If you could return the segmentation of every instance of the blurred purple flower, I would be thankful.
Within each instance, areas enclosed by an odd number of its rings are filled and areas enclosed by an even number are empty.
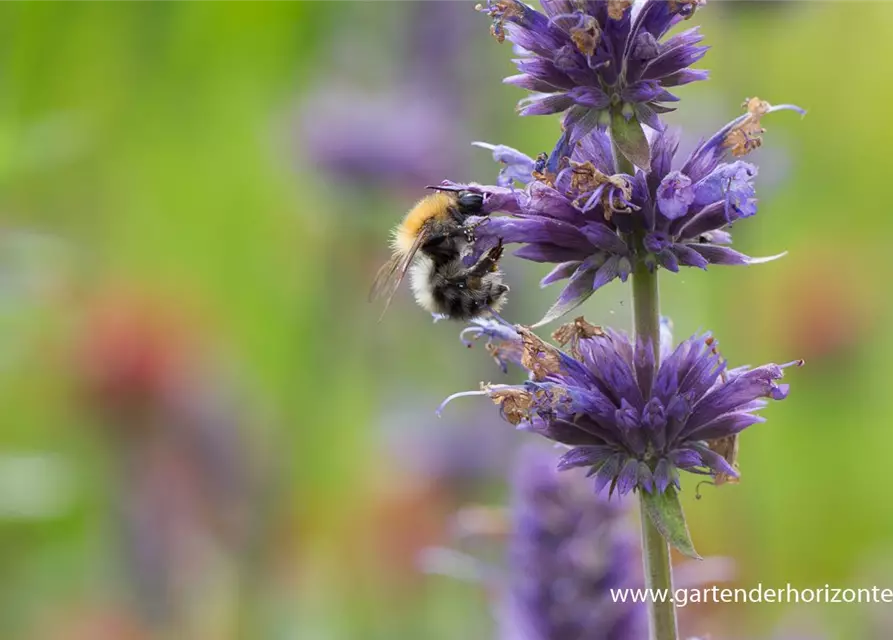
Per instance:
[[[465,395],[487,395],[498,406],[504,419],[521,430],[530,431],[571,447],[561,460],[559,468],[588,467],[597,492],[607,487],[622,496],[635,489],[663,493],[669,485],[679,486],[678,469],[716,477],[738,478],[733,460],[727,460],[713,444],[733,436],[764,419],[754,413],[766,406],[766,399],[782,400],[788,395],[788,384],[776,384],[787,366],[803,364],[801,360],[783,365],[770,364],[752,369],[744,367],[728,371],[710,334],[690,337],[671,352],[668,344],[661,347],[660,367],[656,367],[651,344],[633,344],[626,335],[590,325],[581,318],[555,332],[556,340],[571,345],[569,354],[541,340],[528,329],[516,326],[522,367],[529,372],[529,381],[516,385],[483,384],[481,391],[457,393],[446,400]]]
[[[531,261],[558,264],[541,282],[542,286],[567,278],[565,289],[540,323],[554,320],[585,301],[593,292],[617,278],[625,281],[637,260],[643,260],[652,270],[659,266],[677,273],[681,265],[706,269],[708,264],[743,265],[760,263],[780,257],[753,258],[731,249],[728,228],[738,219],[753,216],[758,210],[754,183],[757,167],[741,160],[725,161],[727,152],[739,158],[761,144],[761,117],[784,108],[804,113],[793,105],[772,106],[758,99],[750,99],[745,113],[727,124],[709,139],[701,143],[677,170],[672,167],[678,144],[676,134],[666,130],[657,133],[652,140],[650,171],[638,170],[634,176],[617,173],[608,134],[595,130],[572,146],[564,135],[547,161],[537,161],[505,146],[488,146],[504,164],[498,186],[460,185],[485,194],[485,213],[502,211],[515,215],[489,218],[476,231],[476,252],[481,252],[498,242],[523,244],[514,254]],[[526,188],[510,190],[506,178],[510,176]]]
[[[324,82],[310,90],[302,101],[298,124],[298,153],[316,167],[348,183],[360,182],[415,189],[459,170],[469,158],[463,143],[464,136],[463,71],[469,67],[465,56],[470,21],[474,19],[460,3],[441,1],[402,6],[383,7],[382,30],[397,29],[381,36],[389,42],[404,43],[410,55],[402,55],[392,63],[394,80],[387,82],[374,52],[365,57],[343,52],[355,52],[360,35],[348,28],[332,44],[332,59],[345,59],[344,70],[322,74],[323,78],[341,77],[341,83]],[[375,91],[361,88],[369,78],[375,78]],[[363,30],[375,26],[360,20]]]
[[[489,0],[478,9],[493,18],[492,33],[501,43],[507,36],[522,55],[515,63],[521,73],[503,80],[531,91],[532,95],[518,104],[521,115],[544,115],[565,112],[563,123],[574,142],[596,127],[602,130],[620,123],[643,123],[656,130],[663,128],[657,115],[673,110],[665,105],[679,100],[667,89],[707,78],[707,71],[688,69],[703,57],[708,48],[696,45],[703,39],[696,27],[663,40],[673,26],[692,15],[703,0],[645,0],[639,7],[631,8],[632,2],[623,0],[593,0],[577,3],[566,0],[542,0],[544,14],[516,0]]]
[[[555,457],[534,447],[523,451],[515,474],[513,520],[510,542],[508,587],[498,618],[501,640],[637,640],[645,635],[645,611],[642,603],[614,603],[610,597],[611,589],[637,587],[640,583],[639,551],[637,541],[626,533],[624,518],[627,512],[623,505],[592,494],[582,477],[572,473],[560,474],[556,471]]]
[[[397,87],[385,94],[375,95],[352,88],[329,86],[316,91],[304,104],[300,135],[302,148],[315,165],[339,178],[352,181],[412,186],[432,181],[457,169],[464,151],[458,143],[462,136],[456,116],[447,110],[437,94],[419,87]]]
[[[508,469],[507,460],[516,443],[514,435],[500,428],[500,421],[489,411],[474,409],[432,423],[429,402],[421,402],[416,405],[395,404],[395,409],[387,413],[381,423],[386,449],[385,453],[395,464],[431,481],[458,503],[478,499],[495,483],[502,481]]]

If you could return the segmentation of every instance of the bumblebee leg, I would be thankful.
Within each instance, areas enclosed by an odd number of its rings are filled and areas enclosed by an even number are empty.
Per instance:
[[[469,243],[475,242],[475,236],[474,232],[476,228],[485,222],[488,218],[483,218],[473,222],[467,222],[462,226],[461,231],[464,235],[466,239]]]
[[[466,236],[466,232],[463,228],[459,228],[446,232],[438,232],[431,235],[426,240],[422,246],[422,249],[429,253],[445,253],[447,256],[455,250],[452,245],[445,245],[448,240],[459,237]]]
[[[497,245],[488,250],[474,265],[467,270],[466,277],[480,277],[494,271],[498,268],[498,262],[501,258],[504,251],[503,239],[499,238]]]
[[[435,246],[449,239],[463,237],[468,241],[469,233],[481,223],[479,222],[472,225],[467,225],[449,230],[451,231],[432,233],[423,246],[425,247]]]

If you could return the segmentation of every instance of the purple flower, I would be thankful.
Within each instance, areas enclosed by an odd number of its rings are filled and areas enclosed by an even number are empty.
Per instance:
[[[504,145],[494,145],[483,142],[473,142],[472,145],[492,151],[493,160],[504,165],[497,177],[496,184],[501,187],[511,187],[516,181],[523,184],[530,181],[537,166],[537,162],[518,150]]]
[[[668,219],[672,220],[684,215],[695,198],[695,191],[692,187],[691,179],[677,171],[673,171],[662,180],[656,192],[656,201],[660,212]]]
[[[662,128],[658,114],[674,110],[666,105],[679,100],[667,89],[707,78],[707,71],[688,68],[703,57],[708,48],[697,45],[703,38],[695,28],[665,38],[668,31],[682,20],[690,17],[703,0],[646,0],[634,10],[629,0],[594,0],[576,3],[566,0],[542,0],[544,14],[516,0],[488,0],[487,5],[477,7],[494,19],[491,32],[501,43],[507,36],[521,56],[515,62],[521,74],[506,78],[505,82],[533,92],[517,106],[522,115],[543,115],[565,112],[564,125],[571,133],[571,140],[576,141],[596,127],[600,129],[642,123],[658,130]]]
[[[783,400],[788,394],[788,385],[777,384],[785,367],[803,362],[728,370],[709,334],[688,338],[670,353],[668,345],[662,345],[663,355],[657,368],[650,343],[633,344],[626,335],[590,325],[581,318],[553,334],[559,342],[571,345],[569,354],[543,341],[525,327],[515,327],[521,350],[520,366],[529,372],[529,381],[518,385],[482,385],[481,391],[453,395],[488,395],[499,407],[503,418],[520,429],[537,433],[572,448],[561,459],[560,468],[587,467],[595,479],[596,492],[608,487],[622,496],[636,489],[663,493],[669,485],[679,486],[678,469],[710,476],[720,481],[739,477],[732,454],[723,445],[749,426],[764,420],[755,413],[767,405],[766,399]]]
[[[661,130],[652,138],[650,171],[638,170],[634,176],[617,172],[608,135],[596,129],[572,146],[565,134],[548,159],[535,160],[511,148],[487,145],[504,164],[499,187],[462,186],[485,193],[487,214],[501,210],[515,215],[507,217],[492,216],[476,230],[478,253],[498,242],[522,244],[514,254],[529,260],[558,265],[542,280],[542,286],[567,278],[564,290],[541,323],[554,320],[586,300],[593,292],[617,277],[625,281],[636,261],[643,261],[652,269],[659,266],[675,272],[683,265],[705,269],[709,264],[742,265],[761,263],[781,256],[754,259],[730,248],[729,227],[738,219],[753,216],[758,208],[754,185],[757,167],[741,160],[725,161],[728,152],[738,158],[761,144],[761,117],[784,108],[804,112],[793,105],[772,106],[756,98],[748,100],[746,113],[732,121],[698,147],[676,170],[673,166],[678,143],[675,133]],[[511,189],[509,175],[524,189]]]
[[[298,145],[301,157],[345,184],[384,185],[409,188],[435,180],[446,172],[454,171],[463,163],[463,151],[456,141],[462,134],[462,124],[431,92],[412,87],[397,87],[384,94],[377,95],[350,87],[326,86],[305,97],[299,124]]]
[[[382,454],[390,466],[411,472],[413,476],[433,483],[441,497],[457,502],[480,501],[492,484],[502,481],[509,465],[507,458],[515,449],[516,439],[500,427],[498,418],[484,407],[469,407],[469,411],[451,413],[449,418],[432,423],[429,402],[408,403],[404,402],[393,402],[379,421],[383,444]]]
[[[497,617],[502,640],[637,640],[645,635],[645,611],[642,603],[616,603],[611,600],[610,590],[639,586],[639,553],[636,541],[627,534],[624,519],[627,511],[617,502],[594,496],[581,475],[557,473],[555,457],[535,448],[524,449],[515,477],[513,518],[510,542],[508,591]]]
[[[510,363],[520,367],[522,354],[521,343],[514,328],[488,317],[470,320],[470,325],[460,333],[460,338],[465,346],[470,348],[479,340],[486,338],[485,347],[505,374]]]
[[[357,43],[371,27],[365,20],[344,21],[328,43],[330,50],[319,56],[325,66],[318,75],[321,82],[303,91],[295,124],[293,153],[300,170],[321,170],[337,180],[340,188],[379,186],[414,190],[466,165],[469,159],[464,144],[467,110],[474,106],[463,102],[468,93],[462,91],[471,62],[467,46],[469,22],[478,18],[457,3],[433,2],[383,8],[382,28],[394,29],[381,37],[399,40],[413,56],[403,56],[394,66],[392,83],[381,77],[376,56],[358,56],[354,54]],[[373,86],[363,80],[370,77],[379,77]]]

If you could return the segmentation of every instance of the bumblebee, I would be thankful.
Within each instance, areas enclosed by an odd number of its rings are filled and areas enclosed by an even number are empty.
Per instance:
[[[502,281],[502,272],[498,270],[498,262],[503,252],[502,242],[491,248],[470,265],[465,264],[464,258],[473,252],[475,223],[468,222],[469,216],[482,216],[483,195],[469,191],[432,187],[438,190],[419,201],[393,231],[393,256],[378,270],[370,294],[370,300],[385,299],[383,315],[407,272],[411,270],[411,286],[418,304],[433,314],[457,320],[469,320],[501,308],[509,289]]]

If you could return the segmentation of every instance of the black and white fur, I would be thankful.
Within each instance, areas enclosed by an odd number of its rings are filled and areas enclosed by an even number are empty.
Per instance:
[[[496,268],[503,251],[501,242],[481,256],[473,266],[465,266],[462,257],[463,251],[429,252],[418,255],[411,269],[411,286],[418,304],[433,314],[456,320],[467,320],[484,315],[490,311],[498,311],[506,301],[506,293],[510,290],[502,281],[503,273]]]

